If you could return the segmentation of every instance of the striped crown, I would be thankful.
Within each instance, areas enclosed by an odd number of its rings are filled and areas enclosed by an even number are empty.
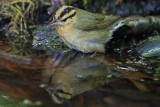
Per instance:
[[[70,6],[63,6],[57,10],[54,17],[55,20],[61,20],[59,21],[64,22],[73,17],[76,15],[76,11],[74,7]]]

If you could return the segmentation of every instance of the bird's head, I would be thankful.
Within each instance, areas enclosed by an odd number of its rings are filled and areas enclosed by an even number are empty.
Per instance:
[[[62,6],[62,7],[58,9],[53,17],[53,20],[50,22],[49,26],[55,25],[60,26],[68,25],[69,24],[75,21],[76,12],[76,8],[71,6]]]

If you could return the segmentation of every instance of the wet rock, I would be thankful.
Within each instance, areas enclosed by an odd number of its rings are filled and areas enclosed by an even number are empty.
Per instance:
[[[58,36],[58,34],[56,32],[55,28],[53,27],[48,28],[47,25],[43,25],[41,26],[36,26],[32,33],[33,33],[33,41],[32,45],[33,43],[33,48],[37,50],[47,50],[62,51],[68,49],[67,47],[61,40]]]
[[[146,40],[145,40],[139,44],[139,46],[137,48],[137,52],[144,57],[151,57],[160,56],[160,35],[152,37],[151,37]]]

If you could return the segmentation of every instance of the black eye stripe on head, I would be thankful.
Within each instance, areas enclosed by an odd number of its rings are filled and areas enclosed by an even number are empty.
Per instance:
[[[62,11],[60,15],[57,19],[58,19],[62,18],[65,14],[70,12],[70,11],[74,9],[75,8],[69,7],[66,8]]]
[[[66,18],[61,21],[64,22],[70,18],[74,17],[76,14],[76,12],[73,13],[73,14]]]

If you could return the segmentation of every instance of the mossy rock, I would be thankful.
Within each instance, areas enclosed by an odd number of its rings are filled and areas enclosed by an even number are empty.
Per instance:
[[[160,35],[152,37],[151,37],[146,40],[145,40],[139,44],[136,50],[138,51],[138,53],[144,57],[153,57],[160,56]]]

